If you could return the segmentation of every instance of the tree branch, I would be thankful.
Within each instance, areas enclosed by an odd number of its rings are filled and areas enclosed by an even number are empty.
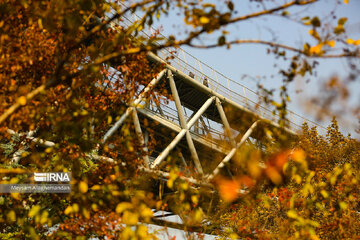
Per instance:
[[[20,107],[22,106],[22,105],[19,100],[18,101],[5,111],[0,117],[0,124],[4,121],[13,113]],[[41,92],[45,90],[46,85],[44,84],[42,84],[42,85],[32,91],[25,96],[26,100],[26,102],[22,104],[25,105],[27,101],[31,100],[33,98]]]
[[[250,40],[236,40],[224,43],[224,45],[239,44],[258,44],[267,45],[272,47],[276,47],[299,53],[308,57],[313,58],[331,58],[352,57],[360,57],[359,52],[358,54],[354,53],[332,54],[334,55],[319,55],[315,54],[311,55],[307,52],[303,50],[293,47],[286,45],[273,42],[269,41],[257,40],[248,39]],[[223,45],[214,44],[210,45],[199,45],[188,43],[187,45],[192,46],[190,47],[205,49],[218,47]]]
[[[258,12],[243,16],[231,19],[228,23],[232,23],[260,16],[270,14],[274,12],[288,8],[291,6],[296,5],[305,5],[313,3],[319,0],[312,0],[306,1],[296,0],[291,2],[290,2],[280,6],[271,9]]]
[[[113,16],[104,22],[98,25],[91,29],[88,35],[81,39],[76,43],[74,45],[70,50],[78,48],[81,44],[92,38],[96,33],[102,30],[108,25],[129,11],[136,8],[144,6],[150,3],[156,1],[154,0],[146,0],[142,2],[135,3],[131,5],[122,11],[122,12],[114,14]]]

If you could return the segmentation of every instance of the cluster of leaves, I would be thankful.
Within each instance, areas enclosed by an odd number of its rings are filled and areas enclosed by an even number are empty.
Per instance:
[[[217,223],[225,228],[216,233],[226,236],[237,236],[241,238],[251,238],[272,239],[276,238],[327,239],[353,239],[359,237],[359,193],[358,185],[360,180],[359,167],[359,141],[344,136],[339,132],[337,122],[333,119],[333,124],[328,128],[327,137],[318,136],[315,128],[309,129],[305,124],[303,134],[295,145],[298,150],[293,151],[292,154],[286,153],[287,160],[282,169],[283,183],[274,181],[272,177],[260,183],[246,195],[237,196],[238,200],[230,199],[233,203],[220,210],[222,214],[216,215]],[[227,195],[223,195],[223,200],[229,200]],[[283,150],[280,154],[284,154]]]
[[[48,237],[52,239],[72,239],[78,237],[88,238],[92,236],[125,239],[135,236],[150,238],[144,225],[139,225],[135,230],[119,224],[119,220],[126,225],[136,225],[140,222],[148,222],[153,213],[149,207],[154,207],[153,198],[137,188],[135,183],[128,180],[139,177],[134,167],[142,163],[139,152],[142,147],[129,124],[125,124],[117,138],[111,138],[108,145],[101,145],[103,135],[125,110],[125,106],[137,96],[142,87],[152,80],[159,71],[159,66],[150,66],[144,53],[113,55],[113,53],[125,52],[129,49],[137,49],[140,41],[136,41],[133,36],[133,31],[119,27],[114,29],[106,25],[103,19],[113,4],[106,1],[27,1],[7,0],[0,3],[0,32],[1,36],[0,49],[0,95],[2,122],[0,131],[1,147],[1,184],[26,183],[29,178],[28,173],[37,172],[71,171],[73,178],[73,190],[71,194],[2,194],[0,198],[0,239],[18,239]],[[117,160],[105,164],[92,158],[99,153]],[[45,145],[28,138],[28,131],[33,131],[36,139],[44,139],[56,144]],[[161,101],[157,93],[153,92],[146,97],[155,101]],[[11,162],[20,149],[21,162]],[[118,162],[129,163],[126,167],[119,168]],[[130,206],[118,205],[132,199]],[[151,147],[151,125],[149,127]]]

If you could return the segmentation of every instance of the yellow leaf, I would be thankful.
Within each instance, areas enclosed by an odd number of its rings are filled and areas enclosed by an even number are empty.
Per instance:
[[[194,214],[193,219],[196,223],[200,223],[203,219],[203,213],[201,209],[196,209],[195,213]]]
[[[51,153],[52,149],[51,147],[47,148],[45,150],[46,153]]]
[[[113,117],[109,116],[108,117],[107,123],[110,124],[111,124],[112,120],[112,118]]]
[[[45,224],[47,222],[49,213],[47,212],[49,211],[43,211],[40,218],[40,224]]]
[[[331,185],[334,185],[335,184],[337,179],[337,175],[335,175],[331,177],[330,180]]]
[[[267,210],[268,209],[271,207],[268,201],[265,199],[264,202],[264,206]]]
[[[206,24],[210,22],[210,19],[204,16],[200,17],[200,23],[202,24]]]
[[[162,201],[157,201],[156,204],[156,208],[157,210],[161,208],[162,204]]]
[[[133,238],[135,234],[133,230],[128,226],[122,231],[121,235],[121,239],[131,239],[132,236]]]
[[[344,3],[347,4],[348,4],[349,0],[344,0]]]
[[[231,233],[229,236],[231,240],[234,240],[239,239],[239,236],[235,233]]]
[[[265,171],[265,172],[268,177],[273,183],[277,185],[278,184],[282,183],[282,177],[274,167],[270,166],[268,166]]]
[[[72,213],[73,210],[71,206],[69,206],[64,210],[64,214],[68,215],[68,214]]]
[[[139,214],[128,211],[125,211],[123,215],[123,218],[122,219],[124,224],[131,225],[136,225],[138,222],[138,215]]]
[[[80,114],[83,116],[87,115],[88,113],[88,111],[84,109],[83,109]]]
[[[42,19],[39,18],[38,20],[38,24],[40,29],[43,29]]]
[[[92,210],[97,211],[98,211],[98,207],[97,204],[93,203],[91,206]]]
[[[313,46],[311,47],[309,51],[310,51],[310,54],[320,54],[322,50],[323,44],[319,44],[315,46]]]
[[[173,179],[169,179],[167,182],[167,185],[171,190],[173,187],[174,180]]]
[[[18,101],[20,105],[25,105],[27,101],[26,97],[24,96],[22,96],[18,98]]]
[[[11,222],[16,221],[16,214],[14,210],[12,210],[8,212],[7,216],[7,220]]]
[[[327,42],[328,46],[333,47],[335,47],[335,40],[332,40]]]
[[[344,169],[346,170],[350,170],[351,168],[351,164],[347,163],[344,165]]]
[[[345,43],[352,44],[355,42],[353,39],[349,38],[345,41],[347,42]]]
[[[19,182],[19,178],[15,177],[13,178],[11,178],[9,182],[11,184],[15,184]]]
[[[250,159],[248,162],[248,169],[251,176],[252,177],[256,179],[256,178],[260,177],[261,173],[262,175],[262,170],[259,165],[259,161],[256,159]]]
[[[192,195],[191,197],[191,201],[195,204],[199,203],[198,202],[198,197],[196,195]]]
[[[320,194],[321,192],[321,194],[324,198],[328,198],[329,196],[329,195],[325,190],[321,190]]]
[[[345,210],[347,207],[347,203],[343,202],[340,202],[339,205],[342,210]]]
[[[184,182],[180,184],[180,188],[184,190],[187,190],[188,188],[188,183],[186,182]]]
[[[360,45],[360,39],[356,40],[353,44],[356,45]]]
[[[319,237],[316,235],[312,235],[311,238],[313,240],[319,240]],[[345,0],[345,1],[346,1],[347,0]]]
[[[115,208],[116,213],[122,213],[124,210],[132,208],[132,205],[130,203],[126,202],[121,202],[123,203],[119,203],[116,207],[116,210]]]
[[[161,15],[159,10],[158,12],[157,10],[156,17],[158,19],[159,19]]]
[[[82,181],[79,183],[79,189],[81,193],[86,193],[88,190],[88,186],[86,182]]]
[[[33,216],[38,215],[36,214],[40,211],[41,207],[38,205],[34,206],[33,206],[29,212],[28,215],[28,217],[32,218]]]
[[[182,192],[181,192],[179,200],[182,201],[185,199],[185,194]]]
[[[138,31],[142,31],[143,29],[143,25],[139,25],[137,29]]]
[[[76,203],[72,205],[72,208],[73,212],[78,212],[79,210],[79,205]]]
[[[142,205],[139,212],[140,212],[141,217],[145,218],[149,218],[153,216],[153,211],[149,208],[144,205]]]
[[[21,199],[20,193],[12,193],[10,194],[12,198],[19,200]]]
[[[301,184],[302,180],[301,176],[297,175],[295,175],[294,178],[297,184]]]
[[[296,212],[297,211],[291,210],[290,209],[287,213],[287,216],[290,218],[296,219],[298,216]]]
[[[87,219],[91,218],[90,217],[90,212],[85,208],[83,208],[82,211],[83,216]]]
[[[99,185],[95,185],[91,187],[91,190],[96,191],[101,189],[101,186]]]
[[[140,239],[144,239],[146,238],[148,234],[146,233],[148,233],[148,229],[147,227],[143,225],[139,225],[137,228],[137,232],[136,230],[138,237],[139,235]]]

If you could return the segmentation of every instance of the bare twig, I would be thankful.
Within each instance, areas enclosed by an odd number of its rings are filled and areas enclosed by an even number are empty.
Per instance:
[[[315,58],[331,58],[352,57],[359,57],[359,54],[353,53],[331,54],[333,55],[323,55],[313,54],[311,55],[307,52],[301,49],[300,49],[286,45],[273,42],[253,39],[246,39],[242,40],[237,40],[231,41],[224,43],[224,47],[225,46],[233,44],[258,44],[267,45],[272,47],[276,47],[292,51],[298,53],[299,53],[308,57]],[[203,45],[198,45],[189,43],[188,45],[195,48],[200,48],[204,49],[211,48],[219,47],[219,44]]]
[[[280,6],[270,9],[254,13],[247,15],[242,16],[235,18],[234,18],[227,22],[228,23],[232,23],[241,21],[260,16],[265,15],[271,14],[271,13],[286,9],[292,6],[297,5],[305,5],[313,3],[319,1],[317,0],[310,0],[306,1],[297,0],[290,2]]]

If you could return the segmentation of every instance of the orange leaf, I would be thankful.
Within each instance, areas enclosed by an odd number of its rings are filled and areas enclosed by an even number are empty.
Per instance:
[[[282,177],[278,171],[276,170],[277,169],[271,166],[268,166],[265,170],[265,172],[268,177],[273,183],[277,185],[282,183]]]
[[[238,181],[223,179],[225,178],[221,178],[217,180],[217,185],[219,192],[220,195],[223,200],[227,202],[231,202],[235,200],[236,199],[238,195],[238,191],[240,187]]]

